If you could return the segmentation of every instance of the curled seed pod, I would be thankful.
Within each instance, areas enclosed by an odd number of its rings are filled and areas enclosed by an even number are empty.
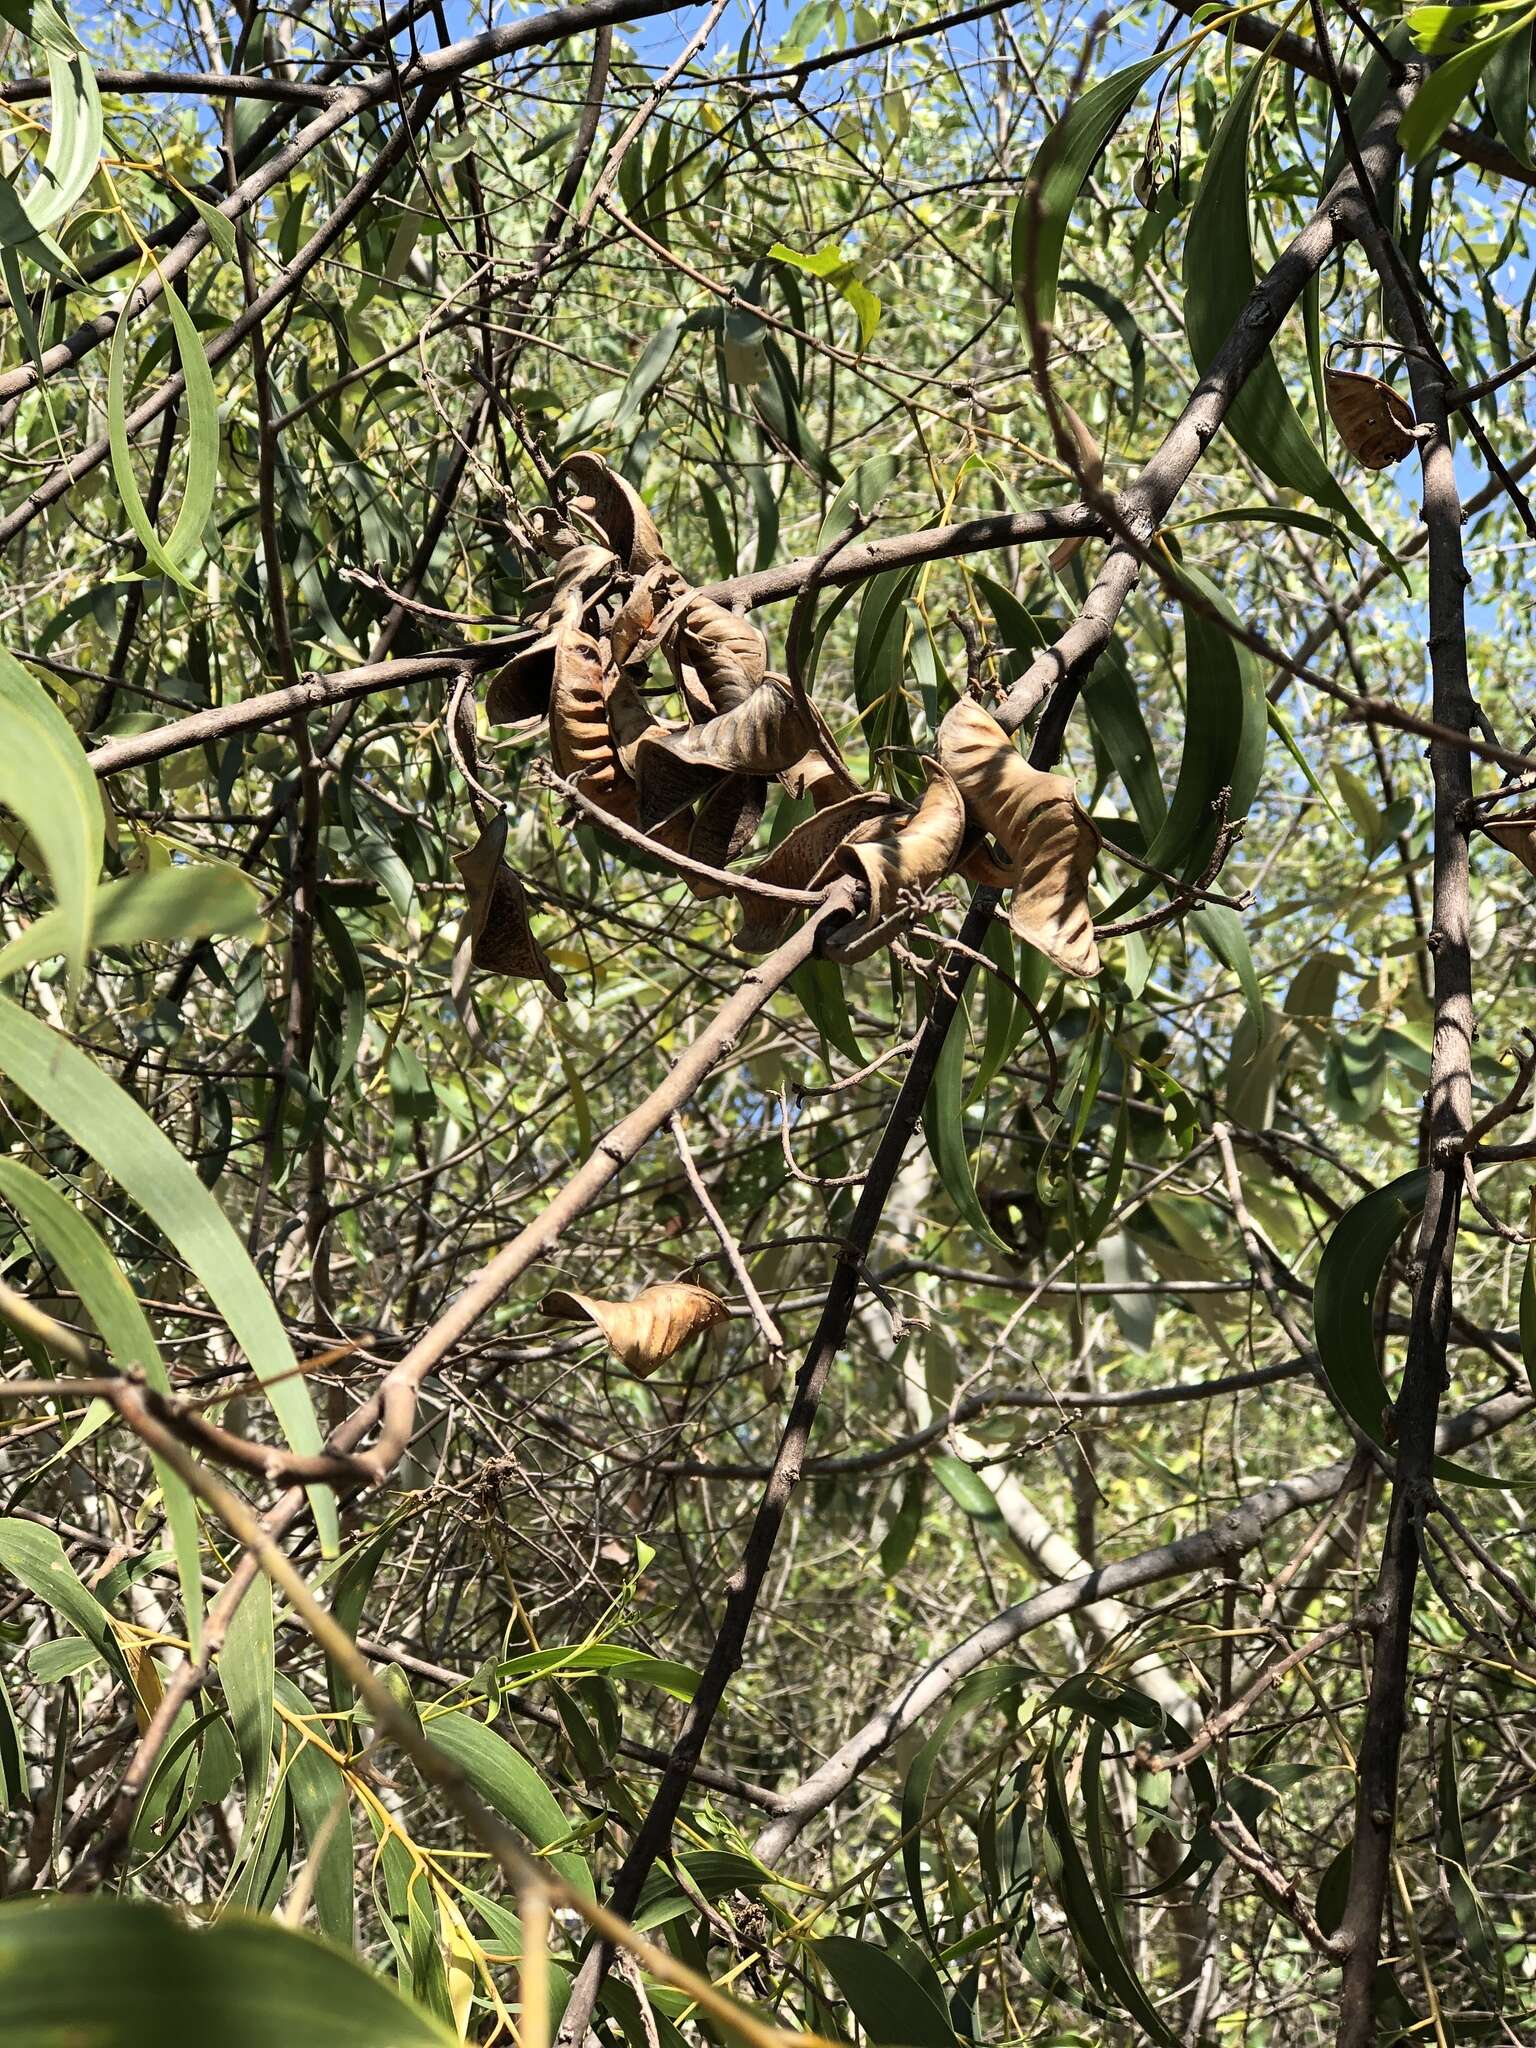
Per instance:
[[[1482,828],[1486,835],[1516,858],[1531,873],[1536,874],[1536,814],[1521,813],[1485,822]]]
[[[838,853],[860,837],[876,834],[895,807],[893,799],[883,791],[866,791],[818,811],[793,828],[748,873],[751,879],[786,888],[815,889],[831,878]],[[743,918],[733,942],[740,951],[755,953],[771,951],[806,913],[796,907],[744,892],[738,898]]]
[[[548,715],[559,642],[558,635],[547,632],[517,652],[492,678],[486,694],[487,718],[494,724],[510,724]]]
[[[676,735],[660,732],[642,737],[635,750],[635,776],[640,792],[641,820],[647,829],[713,789],[726,775],[774,776],[801,758],[813,739],[810,727],[788,687],[771,676],[734,708]]]
[[[567,988],[533,935],[523,886],[504,858],[508,829],[506,817],[499,812],[488,821],[474,847],[452,857],[465,885],[467,906],[456,951],[454,979],[457,984],[468,975],[459,964],[484,972],[542,981],[558,999],[564,1000]]]
[[[717,714],[736,708],[762,683],[767,667],[767,646],[761,633],[746,618],[706,597],[695,595],[661,643],[676,673],[691,667],[710,712]]]
[[[900,907],[902,897],[928,888],[950,872],[961,848],[966,822],[964,799],[950,774],[936,760],[924,759],[928,781],[917,811],[898,821],[886,821],[878,834],[842,848],[836,859],[838,867],[863,879],[869,892],[868,926],[876,923]]]
[[[1071,779],[1034,769],[982,706],[965,697],[947,713],[939,732],[939,757],[956,782],[973,820],[993,836],[1006,859],[1013,888],[1009,916],[1012,929],[1069,975],[1086,978],[1098,974],[1100,963],[1088,895],[1089,880],[1101,841],[1096,827],[1078,803]]]
[[[645,1379],[692,1339],[729,1315],[725,1302],[708,1290],[688,1282],[654,1283],[628,1301],[599,1298],[560,1288],[545,1295],[539,1313],[555,1321],[589,1321],[601,1331],[611,1350],[636,1377]]]
[[[655,563],[636,583],[609,627],[608,638],[613,660],[618,667],[638,665],[647,660],[673,628],[682,611],[692,598],[691,587],[670,562]]]
[[[1378,470],[1392,466],[1412,449],[1421,432],[1406,401],[1386,381],[1364,373],[1338,370],[1329,366],[1324,371],[1325,397],[1329,414],[1345,446],[1367,469]]]
[[[588,520],[604,535],[610,548],[630,573],[640,575],[665,558],[665,550],[651,514],[636,490],[613,470],[601,456],[591,451],[579,451],[566,458],[557,473],[574,487],[568,506],[569,513]]]
[[[594,792],[611,784],[617,766],[610,732],[602,666],[597,642],[579,628],[566,633],[557,645],[550,702],[550,750],[557,772]]]

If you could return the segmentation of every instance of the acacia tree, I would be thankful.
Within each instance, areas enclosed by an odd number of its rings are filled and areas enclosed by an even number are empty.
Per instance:
[[[386,19],[302,7],[101,17],[5,0],[3,690],[4,1413],[0,1715],[7,2038],[497,2042],[866,2039],[872,2043],[1521,2041],[1532,2030],[1530,1409],[1536,1318],[1523,1163],[1536,1155],[1526,902],[1536,851],[1523,689],[1527,504],[1531,8],[1055,9],[806,6],[795,16],[605,0],[476,22],[412,0]]]

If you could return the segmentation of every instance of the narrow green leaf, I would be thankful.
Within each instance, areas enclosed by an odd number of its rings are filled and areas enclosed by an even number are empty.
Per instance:
[[[195,1929],[153,1904],[98,1896],[21,1900],[0,1905],[0,1975],[7,1986],[6,2029],[17,2042],[89,2042],[92,2048],[145,2048],[148,2043],[217,2042],[220,2048],[273,2048],[273,2043],[323,2043],[325,2048],[452,2048],[455,2035],[399,1997],[376,1974],[324,1942],[270,1920],[228,1914],[210,1929]]]
[[[1458,51],[1434,69],[1419,90],[1400,124],[1399,140],[1407,162],[1415,165],[1436,145],[1464,101],[1469,97],[1486,67],[1507,43],[1524,32],[1527,39],[1536,10],[1526,9],[1494,33]]]
[[[886,2048],[886,2044],[902,2044],[902,2048],[953,2048],[957,2037],[946,2013],[936,2005],[927,1989],[912,1978],[890,1954],[873,1944],[844,1936],[829,1936],[811,1944],[812,1951],[828,1971],[874,2048]]]
[[[1251,237],[1247,159],[1251,120],[1266,62],[1262,59],[1249,66],[1212,142],[1189,221],[1184,251],[1185,321],[1192,352],[1201,374],[1208,370],[1244,310],[1256,280]],[[1292,403],[1273,353],[1264,354],[1232,401],[1224,423],[1238,444],[1276,485],[1301,492],[1341,514],[1361,538],[1379,549],[1379,539],[1354,508],[1326,464]]]
[[[0,713],[5,727],[5,744],[0,749],[0,800],[22,820],[46,867],[55,893],[60,950],[66,954],[72,977],[83,973],[91,937],[94,892],[102,860],[105,825],[99,790],[83,748],[54,700],[10,653],[0,648]]]
[[[1428,1177],[1425,1169],[1416,1169],[1365,1195],[1338,1220],[1320,1259],[1314,1283],[1314,1326],[1322,1377],[1338,1404],[1374,1442],[1386,1446],[1393,1401],[1377,1360],[1374,1312],[1375,1293],[1388,1255],[1406,1227],[1423,1207]],[[1433,1468],[1437,1477],[1487,1488],[1509,1483],[1437,1457]]]
[[[594,1643],[565,1649],[551,1648],[500,1661],[493,1667],[496,1678],[511,1683],[544,1676],[601,1672],[629,1676],[687,1701],[692,1699],[699,1683],[699,1673],[687,1666],[615,1643]]]
[[[100,1652],[83,1636],[70,1634],[35,1646],[27,1655],[28,1668],[33,1678],[41,1685],[52,1685],[91,1667],[101,1668],[102,1660]]]
[[[922,1526],[927,1477],[926,1470],[919,1465],[907,1474],[903,1481],[900,1501],[886,1528],[880,1547],[879,1556],[882,1574],[887,1579],[893,1579],[906,1564]]]
[[[1102,149],[1148,79],[1177,53],[1166,52],[1139,60],[1075,96],[1065,115],[1048,134],[1029,169],[1014,213],[1011,244],[1012,288],[1021,321],[1027,325],[1030,313],[1047,329],[1053,324],[1063,247],[1073,207]]]
[[[1267,1028],[1265,1004],[1248,940],[1240,915],[1228,906],[1205,904],[1192,913],[1191,923],[1222,964],[1236,975],[1248,1014],[1253,1022],[1258,1044],[1262,1044]]]
[[[1106,286],[1081,277],[1074,277],[1059,283],[1057,295],[1075,295],[1086,299],[1114,328],[1126,351],[1130,373],[1130,424],[1134,426],[1140,413],[1146,383],[1146,352],[1143,338],[1134,316],[1125,302]]]
[[[246,1794],[242,1848],[249,1842],[258,1823],[270,1775],[274,1721],[275,1662],[273,1601],[270,1581],[261,1573],[240,1603],[217,1660],[220,1680],[230,1712]]]
[[[123,877],[98,887],[94,894],[92,940],[95,948],[186,941],[226,933],[257,939],[264,933],[259,889],[249,876],[223,863],[201,861]],[[32,922],[0,950],[0,976],[8,976],[37,961],[68,951],[71,921],[62,906],[56,906]]]
[[[60,1190],[13,1158],[0,1158],[0,1198],[20,1216],[34,1237],[66,1277],[119,1368],[142,1371],[149,1384],[167,1395],[172,1391],[169,1375],[148,1321],[118,1263],[95,1228]],[[203,1608],[198,1514],[191,1493],[174,1468],[156,1456],[153,1464],[166,1507],[189,1634],[195,1654],[200,1640]]]
[[[844,256],[838,245],[831,244],[809,255],[781,242],[775,242],[768,252],[769,259],[783,262],[798,270],[828,282],[855,312],[859,325],[859,351],[866,349],[878,325],[882,310],[881,300],[859,279],[857,262]]]
[[[6,1811],[17,1811],[31,1806],[23,1740],[12,1702],[2,1674],[0,1674],[0,1804]]]
[[[207,1290],[266,1390],[289,1443],[299,1452],[317,1452],[322,1442],[310,1399],[279,1316],[250,1259],[211,1194],[161,1130],[130,1097],[69,1039],[0,995],[0,1071],[96,1160],[164,1233]],[[311,1489],[312,1506],[327,1555],[337,1544],[336,1507],[329,1488]]]
[[[48,61],[50,88],[51,130],[47,155],[35,183],[20,201],[33,229],[40,234],[63,218],[87,189],[97,169],[104,133],[103,114],[96,80],[83,50],[50,47]]]
[[[957,1457],[945,1454],[931,1460],[931,1473],[968,1516],[983,1523],[997,1524],[1001,1519],[995,1497],[978,1472]]]
[[[233,224],[227,216],[194,193],[187,195],[209,235],[212,243],[224,260],[232,262],[237,259],[237,242]]]
[[[214,382],[194,320],[173,287],[162,294],[176,341],[185,382],[187,472],[180,511],[170,534],[163,545],[144,505],[134,473],[127,424],[125,339],[128,322],[121,312],[113,328],[108,371],[108,425],[112,471],[127,517],[151,566],[191,592],[201,587],[184,572],[184,565],[200,542],[213,502],[217,478],[220,430]]]
[[[539,1852],[570,1834],[571,1823],[533,1767],[503,1738],[470,1714],[457,1711],[433,1716],[424,1723],[428,1739],[463,1771],[478,1793]],[[590,1896],[595,1896],[587,1859],[572,1852],[556,1852],[547,1857],[552,1869]]]
[[[290,1725],[284,1728],[283,1738],[292,1751],[285,1776],[309,1857],[315,1859],[313,1894],[317,1923],[322,1934],[344,1950],[352,1949],[354,1936],[353,1838],[349,1791],[343,1773],[324,1750]],[[309,1701],[289,1679],[279,1673],[276,1680],[276,1700],[291,1714],[313,1724],[322,1741],[333,1739]]]
[[[1078,1848],[1072,1829],[1059,1761],[1054,1751],[1045,1761],[1046,1823],[1057,1865],[1053,1878],[1073,1941],[1089,1969],[1154,2042],[1173,2048],[1174,2038],[1151,2003],[1106,1915]]]
[[[4,1570],[57,1612],[103,1656],[115,1673],[126,1681],[126,1672],[109,1614],[74,1571],[55,1532],[16,1518],[0,1519],[0,1570]]]
[[[1227,790],[1225,817],[1229,826],[1245,818],[1260,785],[1269,724],[1267,699],[1258,663],[1218,622],[1232,610],[1212,583],[1186,563],[1178,571],[1197,599],[1184,607],[1186,689],[1182,757],[1166,815],[1144,856],[1151,865],[1193,879],[1207,866],[1219,827],[1216,804]],[[1144,898],[1156,885],[1152,876],[1142,876],[1118,896],[1107,917]]]
[[[1503,1957],[1482,1900],[1472,1879],[1460,1810],[1453,1691],[1448,1699],[1438,1781],[1439,1826],[1437,1852],[1443,1870],[1462,1946],[1496,2011],[1502,2004],[1504,1978]]]
[[[922,1112],[926,1140],[946,1193],[961,1217],[987,1244],[1006,1255],[1010,1251],[988,1220],[977,1195],[964,1118],[964,1065],[967,1047],[966,1009],[962,1003],[949,1027]]]
[[[901,473],[902,457],[891,455],[876,455],[860,463],[834,495],[819,530],[815,544],[816,552],[821,552],[851,524],[854,506],[867,517],[873,513],[878,503]]]
[[[369,1590],[394,1534],[393,1524],[388,1524],[362,1539],[346,1556],[329,1588],[331,1616],[352,1636],[358,1634]],[[349,1714],[355,1702],[355,1689],[343,1666],[327,1657],[328,1692],[333,1713]]]

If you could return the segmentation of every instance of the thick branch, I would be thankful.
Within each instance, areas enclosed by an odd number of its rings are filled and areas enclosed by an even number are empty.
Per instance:
[[[784,1797],[785,1812],[759,1834],[753,1850],[764,1862],[777,1862],[810,1820],[830,1805],[877,1759],[973,1671],[1045,1623],[1112,1597],[1172,1578],[1194,1575],[1252,1551],[1274,1525],[1296,1511],[1326,1503],[1360,1482],[1365,1468],[1353,1456],[1270,1486],[1244,1499],[1207,1527],[1041,1592],[1001,1613],[921,1671],[811,1776]],[[1489,1436],[1532,1410],[1530,1397],[1506,1393],[1441,1427],[1438,1448],[1445,1453]]]
[[[1395,1411],[1397,1464],[1374,1606],[1375,1652],[1360,1758],[1350,1885],[1341,1932],[1350,1952],[1343,1968],[1339,2048],[1366,2048],[1376,2038],[1375,1985],[1391,1859],[1409,1671],[1413,1609],[1423,1521],[1430,1501],[1439,1403],[1447,1377],[1454,1262],[1464,1178],[1463,1152],[1472,1117],[1471,1052],[1475,1035],[1470,948],[1470,863],[1466,815],[1473,793],[1470,757],[1464,748],[1437,742],[1429,751],[1434,794],[1433,926],[1428,938],[1434,963],[1434,1032],[1426,1120],[1430,1173],[1417,1253],[1419,1269],[1402,1383]],[[1464,600],[1467,583],[1446,387],[1438,368],[1417,348],[1420,323],[1370,222],[1361,226],[1377,268],[1388,323],[1406,349],[1418,422],[1429,434],[1419,443],[1429,567],[1430,656],[1435,720],[1457,732],[1469,732],[1477,713],[1469,683]]]

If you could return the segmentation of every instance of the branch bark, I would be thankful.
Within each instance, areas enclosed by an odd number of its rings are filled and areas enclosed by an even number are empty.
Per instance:
[[[1433,919],[1429,942],[1434,965],[1434,1032],[1425,1120],[1429,1179],[1417,1250],[1418,1273],[1402,1383],[1395,1410],[1397,1463],[1373,1609],[1375,1652],[1362,1737],[1350,1882],[1341,1933],[1348,1950],[1343,1972],[1338,2048],[1366,2048],[1376,2037],[1374,1993],[1391,1860],[1410,1661],[1412,1618],[1424,1519],[1430,1504],[1439,1404],[1446,1383],[1455,1255],[1465,1174],[1462,1155],[1472,1120],[1471,1054],[1475,1033],[1470,942],[1470,868],[1467,811],[1473,792],[1470,756],[1463,748],[1436,742],[1429,750],[1434,800]],[[1446,381],[1417,345],[1420,324],[1373,220],[1360,227],[1377,269],[1388,324],[1405,347],[1418,422],[1429,431],[1419,444],[1429,571],[1429,645],[1435,721],[1457,732],[1470,732],[1476,713],[1469,680],[1464,603],[1467,585]]]
[[[835,1801],[870,1766],[973,1671],[1049,1621],[1148,1585],[1212,1569],[1253,1550],[1274,1525],[1298,1510],[1321,1505],[1360,1483],[1366,1468],[1352,1456],[1259,1490],[1204,1528],[1042,1592],[1001,1612],[919,1673],[810,1776],[784,1796],[784,1811],[757,1836],[753,1852],[769,1865],[778,1862],[806,1825]],[[1536,1407],[1529,1396],[1500,1395],[1440,1427],[1435,1448],[1442,1454],[1497,1433]]]

